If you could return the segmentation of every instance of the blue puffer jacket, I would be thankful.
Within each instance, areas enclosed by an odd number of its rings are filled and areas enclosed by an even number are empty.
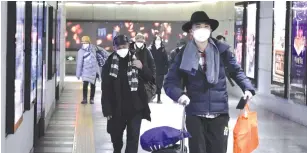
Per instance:
[[[177,101],[184,92],[181,87],[181,83],[184,77],[187,94],[191,101],[189,105],[186,107],[186,111],[187,115],[205,115],[209,113],[212,114],[219,114],[228,113],[229,108],[228,105],[228,94],[226,88],[226,82],[225,67],[227,67],[227,70],[231,77],[240,87],[244,91],[248,90],[255,94],[255,90],[249,79],[246,76],[241,68],[237,63],[235,58],[230,50],[230,46],[222,42],[218,41],[214,41],[219,51],[221,56],[219,74],[219,80],[217,84],[213,85],[208,83],[204,72],[200,70],[197,71],[195,76],[189,74],[179,69],[183,53],[184,47],[182,48],[180,53],[176,57],[169,70],[164,82],[164,88],[166,93],[172,100]]]

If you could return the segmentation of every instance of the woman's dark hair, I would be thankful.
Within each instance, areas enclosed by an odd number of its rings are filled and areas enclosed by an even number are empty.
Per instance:
[[[155,45],[155,42],[158,37],[161,39],[161,47],[163,44],[162,37],[158,35],[156,35],[153,40],[152,45]]]
[[[216,38],[217,40],[221,40],[226,41],[226,38],[224,36],[220,35],[219,34]]]

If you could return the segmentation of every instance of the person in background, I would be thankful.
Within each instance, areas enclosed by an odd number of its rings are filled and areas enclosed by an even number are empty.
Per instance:
[[[227,67],[230,75],[241,88],[242,89],[245,100],[250,100],[255,93],[255,90],[249,79],[248,79],[232,54],[230,50],[230,46],[224,42],[217,40],[209,36],[218,27],[219,23],[217,20],[209,18],[207,14],[203,11],[197,11],[192,14],[190,21],[186,23],[182,26],[182,30],[193,36],[193,37],[176,57],[165,79],[164,88],[167,95],[173,100],[185,106],[186,114],[186,126],[188,131],[192,136],[189,140],[189,151],[192,153],[227,153],[227,143],[229,131],[228,125],[229,119],[229,115],[228,94],[226,88],[226,80],[225,67]],[[186,87],[186,93],[180,86],[182,80],[185,80],[184,86]]]
[[[160,36],[156,36],[153,41],[150,47],[149,48],[150,51],[153,56],[155,62],[156,68],[156,84],[157,88],[156,92],[157,96],[157,103],[161,104],[162,103],[161,98],[161,89],[162,91],[164,77],[168,70],[168,58],[167,53],[165,49],[165,47],[162,42],[162,38]]]
[[[94,104],[95,88],[97,86],[95,86],[97,78],[100,79],[101,70],[98,64],[96,54],[97,48],[95,45],[91,44],[90,37],[86,36],[83,36],[81,40],[82,46],[83,47],[79,49],[77,58],[76,75],[78,79],[82,78],[83,84],[83,97],[82,104],[86,104],[88,99],[87,100],[88,89],[88,85],[89,83],[91,87],[90,94],[90,104]]]
[[[180,51],[182,47],[184,47],[186,45],[186,41],[184,39],[180,39],[178,43],[177,42],[177,46],[176,49],[172,50],[170,54],[170,59],[169,64],[170,66],[172,62],[173,63],[176,56]]]
[[[144,84],[147,81],[153,81],[155,72],[154,67],[154,61],[149,51],[145,50],[137,52],[129,50],[129,39],[124,35],[119,35],[114,37],[113,42],[114,52],[110,55],[103,68],[104,68],[101,88],[106,90],[102,90],[102,97],[101,102],[103,115],[108,118],[107,125],[107,132],[110,134],[112,143],[113,143],[114,153],[121,153],[123,145],[123,133],[127,127],[127,139],[125,153],[137,153],[138,151],[140,128],[142,119],[151,120],[150,116],[150,112],[146,90]],[[147,60],[146,61],[142,55],[146,55]]]
[[[220,35],[219,35],[215,38],[220,41],[226,42],[226,38],[224,36]]]

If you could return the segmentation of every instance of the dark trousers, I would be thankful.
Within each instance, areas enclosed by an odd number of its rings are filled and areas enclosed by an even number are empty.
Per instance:
[[[86,100],[87,99],[88,89],[88,84],[91,84],[90,87],[91,85],[90,95],[90,99],[93,100],[95,95],[95,84],[93,84],[90,83],[86,81],[83,81],[83,99]]]
[[[118,127],[113,127],[113,129],[110,129],[109,132],[111,136],[111,140],[113,144],[114,152],[115,153],[121,153],[121,152],[123,145],[123,133],[126,128],[127,128],[126,133],[127,133],[126,148],[125,153],[137,153],[138,151],[139,139],[140,131],[142,116],[143,115],[139,114],[128,120],[112,118],[112,119],[109,120],[118,120],[114,122],[118,124],[119,125],[115,125],[115,124],[113,125]]]
[[[162,100],[160,98],[162,87],[163,87],[164,75],[157,74],[156,77],[156,86],[157,88],[156,93],[158,96],[158,100]]]
[[[191,135],[192,136],[189,140],[189,152],[192,153],[226,153],[227,151],[227,146],[229,130],[228,125],[229,119],[229,115],[227,114],[221,114],[221,115],[213,119],[195,116],[187,116],[186,119],[186,126],[188,131]]]

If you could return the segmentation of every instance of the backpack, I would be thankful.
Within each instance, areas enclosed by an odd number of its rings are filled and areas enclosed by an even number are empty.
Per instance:
[[[182,88],[183,90],[186,86],[188,82],[188,76],[185,72],[181,71],[180,70],[180,74],[182,78],[181,83],[182,81]],[[225,73],[226,77],[233,88],[235,85],[228,70],[227,66],[225,66],[225,64],[224,65]],[[182,47],[180,51],[177,55],[179,55],[180,60],[180,64],[179,65],[181,64],[183,54],[185,47],[186,46]],[[227,55],[224,51],[224,53],[220,54],[220,56],[222,60],[223,63],[225,63],[226,59],[227,61]],[[217,41],[213,39],[215,43]]]
[[[96,56],[99,67],[103,67],[103,66],[108,58],[107,52],[106,54],[105,51],[101,50],[99,50],[99,49],[96,45]]]

